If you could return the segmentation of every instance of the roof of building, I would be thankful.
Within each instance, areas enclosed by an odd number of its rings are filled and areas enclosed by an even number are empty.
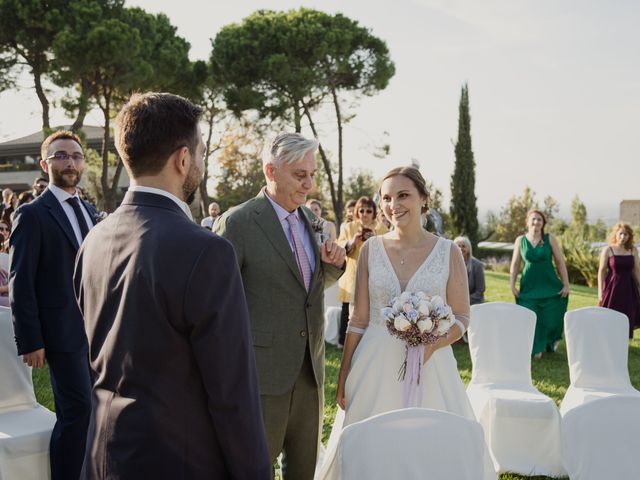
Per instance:
[[[19,138],[0,143],[0,156],[39,155],[41,145],[45,137],[43,131],[41,130],[29,135]],[[85,140],[87,147],[95,149],[100,149],[102,144],[104,128],[96,126],[87,126],[82,127],[82,136]],[[111,136],[110,141],[109,150],[115,151],[113,136]],[[70,129],[70,126],[59,126],[54,129]]]

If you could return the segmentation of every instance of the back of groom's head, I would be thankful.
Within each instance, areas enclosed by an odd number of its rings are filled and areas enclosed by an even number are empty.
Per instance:
[[[135,93],[123,107],[116,117],[114,134],[117,150],[132,178],[157,174],[164,168],[169,157],[177,149],[186,146],[194,157],[199,140],[198,123],[203,110],[183,97],[167,93],[148,92],[143,94]]]

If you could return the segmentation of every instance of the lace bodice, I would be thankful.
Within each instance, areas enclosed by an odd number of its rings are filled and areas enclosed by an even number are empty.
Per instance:
[[[381,314],[381,309],[388,304],[393,297],[398,295],[403,291],[384,247],[382,239],[379,235],[370,242],[368,254],[368,273],[370,325],[385,325],[385,320]],[[439,295],[446,301],[446,290],[449,273],[449,258],[451,250],[451,242],[440,237],[432,251],[409,280],[404,290],[413,292],[422,291],[428,296]]]

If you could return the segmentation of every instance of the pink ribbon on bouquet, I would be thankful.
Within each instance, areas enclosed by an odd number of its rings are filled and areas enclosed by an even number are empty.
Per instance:
[[[404,408],[417,407],[421,407],[423,396],[423,389],[420,385],[420,372],[424,356],[424,343],[417,346],[408,346],[407,349],[406,369],[404,381]]]

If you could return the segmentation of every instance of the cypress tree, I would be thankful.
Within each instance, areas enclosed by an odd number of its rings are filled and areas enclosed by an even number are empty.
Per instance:
[[[479,236],[478,217],[475,192],[475,164],[471,141],[468,84],[462,86],[459,107],[459,114],[458,137],[455,147],[455,165],[451,180],[451,205],[450,212],[454,233],[462,235],[466,235],[470,240],[474,249],[477,244]]]

